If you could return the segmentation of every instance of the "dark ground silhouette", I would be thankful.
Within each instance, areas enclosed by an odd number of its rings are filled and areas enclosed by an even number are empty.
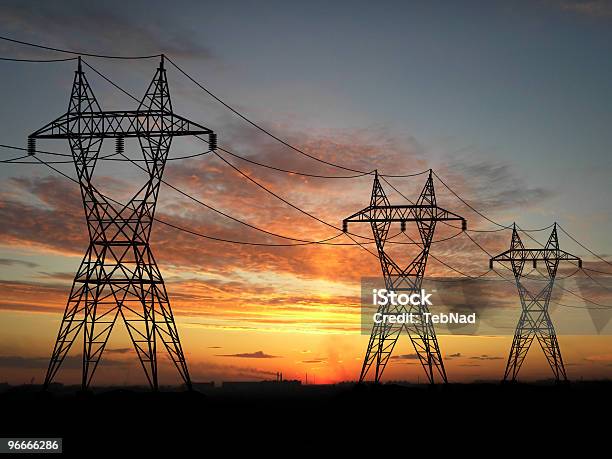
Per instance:
[[[362,386],[351,384],[304,386],[297,384],[256,384],[224,388],[200,387],[201,391],[187,392],[177,388],[167,388],[156,394],[142,388],[97,388],[93,392],[81,393],[76,386],[55,386],[46,393],[37,386],[8,387],[0,396],[2,419],[0,437],[63,437],[66,454],[87,457],[101,453],[112,454],[120,452],[172,451],[167,457],[207,457],[214,446],[232,457],[232,452],[261,450],[272,455],[293,455],[296,451],[317,453],[330,442],[363,453],[365,449],[399,442],[406,447],[412,448],[424,442],[431,442],[431,447],[450,446],[451,436],[458,436],[463,446],[476,445],[496,434],[501,442],[523,437],[536,442],[545,431],[553,432],[556,445],[579,441],[608,443],[608,438],[595,435],[597,427],[606,425],[612,402],[612,382],[577,382],[566,385],[542,384],[455,384],[434,387],[396,384]],[[292,444],[291,449],[279,449],[280,441]],[[586,427],[590,433],[588,438],[579,433]]]

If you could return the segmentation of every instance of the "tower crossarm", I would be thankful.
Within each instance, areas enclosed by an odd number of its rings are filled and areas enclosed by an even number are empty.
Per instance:
[[[490,259],[489,266],[492,270],[494,262],[519,262],[532,261],[535,267],[537,261],[573,261],[578,263],[579,268],[582,268],[582,262],[581,258],[559,249],[550,249],[544,248],[536,249],[519,248],[508,250]]]
[[[381,206],[369,206],[343,220],[343,228],[346,232],[349,223],[364,222],[398,222],[403,223],[407,222],[428,221],[461,221],[463,230],[467,230],[467,221],[462,217],[441,207],[429,205],[385,205]]]
[[[181,116],[165,110],[132,110],[128,111],[86,111],[79,113],[66,113],[33,133],[28,137],[42,139],[106,138],[129,137],[164,137],[213,134],[213,131]]]

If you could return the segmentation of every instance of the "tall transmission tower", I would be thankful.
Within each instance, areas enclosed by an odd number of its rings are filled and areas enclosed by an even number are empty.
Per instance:
[[[379,181],[377,171],[375,174],[370,204],[371,205],[343,220],[343,230],[347,232],[349,223],[370,223],[375,240],[387,292],[406,293],[410,294],[420,292],[437,221],[461,221],[463,231],[467,228],[466,220],[458,215],[437,206],[431,170],[424,187],[414,205],[391,205]],[[433,323],[426,320],[424,314],[429,312],[426,304],[405,306],[389,304],[386,305],[379,305],[378,312],[384,315],[391,314],[412,313],[417,320],[410,324],[374,323],[372,329],[359,380],[364,381],[371,366],[375,366],[375,382],[379,382],[402,330],[407,332],[430,383],[435,383],[434,369],[444,382],[448,382]],[[391,224],[398,221],[403,232],[407,222],[415,222],[420,236],[419,253],[405,265],[398,264],[385,251],[385,245]]]
[[[215,134],[209,129],[173,113],[163,55],[158,68],[137,109],[126,111],[102,111],[86,78],[79,58],[67,112],[29,136],[28,145],[31,155],[35,150],[36,139],[67,139],[70,146],[83,201],[90,242],[82,262],[75,277],[45,378],[45,387],[49,386],[78,336],[83,332],[82,366],[82,387],[85,391],[89,386],[119,315],[124,322],[152,390],[158,390],[157,342],[161,341],[187,387],[191,388],[190,376],[163,279],[150,247],[150,235],[161,181],[172,140],[174,136],[207,135],[212,147],[216,144]],[[148,176],[146,182],[124,206],[105,197],[92,183],[103,140],[108,138],[116,138],[116,152],[123,155],[125,138],[138,138]]]
[[[545,246],[539,249],[525,248],[514,225],[510,249],[490,259],[490,269],[493,269],[493,262],[510,262],[511,264],[521,302],[522,310],[515,333],[504,375],[504,381],[515,382],[521,367],[535,337],[537,339],[553,372],[556,381],[568,381],[555,330],[548,312],[549,303],[557,271],[560,261],[577,261],[580,268],[582,267],[582,259],[560,249],[557,232],[556,222]],[[535,270],[538,261],[543,261],[546,267],[548,280],[543,288],[535,293],[528,290],[525,286],[522,279],[524,266],[527,261],[532,261]]]

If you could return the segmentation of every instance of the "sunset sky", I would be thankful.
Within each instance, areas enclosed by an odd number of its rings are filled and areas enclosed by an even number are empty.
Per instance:
[[[107,2],[96,6],[73,2],[1,2],[0,35],[55,47],[105,54],[142,55],[164,52],[213,93],[272,132],[314,156],[355,169],[403,175],[431,168],[462,197],[494,221],[529,228],[543,228],[555,221],[586,246],[607,258],[612,252],[611,168],[612,164],[612,1],[543,0],[508,2],[275,2]],[[279,371],[287,378],[329,383],[357,379],[368,338],[360,333],[360,279],[380,275],[379,261],[358,246],[259,247],[210,241],[155,223],[151,243],[166,282],[193,381],[255,380],[271,378]],[[43,165],[0,164],[0,383],[42,382],[73,277],[88,243],[79,187]],[[168,163],[164,178],[173,185],[224,212],[265,230],[305,240],[322,240],[339,232],[301,213],[256,186],[211,154]],[[24,147],[29,134],[66,111],[76,63],[0,63],[0,143]],[[174,111],[216,131],[222,147],[264,164],[313,174],[339,176],[351,174],[302,156],[239,119],[171,67],[167,69]],[[226,159],[265,187],[318,218],[340,228],[342,219],[369,204],[372,176],[348,179],[309,178],[265,169],[224,154]],[[612,313],[558,289],[554,295],[553,320],[577,316],[602,332],[558,337],[570,379],[612,377]],[[450,381],[501,380],[511,340],[511,331],[497,336],[439,335]],[[157,211],[158,218],[206,235],[239,241],[287,243],[236,223],[162,185]],[[146,383],[122,324],[114,332],[94,382],[101,384]],[[140,99],[159,65],[157,60],[84,60]],[[489,317],[496,308],[519,317],[517,289],[501,281],[485,280],[459,301]],[[488,270],[488,257],[464,235],[432,245],[432,254],[462,272],[477,276]],[[145,180],[137,168],[107,161],[96,169],[96,184],[108,195],[124,201]],[[580,274],[563,281],[562,286],[598,304],[612,306],[612,277],[591,272],[597,283]],[[384,379],[421,381],[425,378],[407,336],[403,336]],[[86,67],[87,77],[103,109],[136,109],[136,103]],[[437,204],[467,218],[470,229],[498,229],[465,206],[436,180]],[[0,41],[0,57],[53,59],[65,55]],[[521,374],[524,379],[547,378],[551,372],[535,342]],[[560,231],[561,248],[584,258],[586,268],[612,272],[612,266],[596,259]],[[493,254],[509,247],[511,231],[469,234]],[[80,343],[64,364],[57,381],[80,382]],[[427,176],[389,179],[406,196],[416,198]],[[177,139],[170,158],[207,150],[197,139]],[[428,260],[427,277],[447,277],[456,275],[434,259]],[[66,141],[39,141],[39,150],[69,152]],[[161,383],[178,383],[178,377],[162,356]],[[410,260],[411,246],[394,245],[393,254],[405,264]],[[446,285],[439,283],[439,306],[452,306]],[[457,231],[440,225],[434,239],[450,237]],[[382,183],[392,203],[406,202],[386,184]],[[21,156],[22,152],[0,149],[0,160]],[[74,177],[73,164],[56,164],[57,169]],[[127,141],[126,152],[136,159],[138,143]],[[350,230],[370,238],[369,227],[355,225]],[[531,234],[545,243],[550,231]],[[560,269],[560,277],[573,273],[572,265]],[[352,243],[342,235],[332,242]],[[525,246],[536,244],[524,235]]]

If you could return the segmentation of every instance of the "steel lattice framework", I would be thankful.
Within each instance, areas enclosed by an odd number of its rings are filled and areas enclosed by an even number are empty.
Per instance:
[[[160,340],[187,387],[191,388],[190,376],[164,282],[150,247],[150,235],[162,177],[173,136],[208,135],[212,145],[216,141],[213,131],[173,113],[163,56],[159,67],[137,109],[133,111],[102,111],[86,78],[79,58],[67,113],[30,135],[28,145],[32,148],[36,139],[67,139],[70,146],[83,201],[90,242],[74,280],[45,379],[45,388],[52,382],[67,354],[79,335],[83,332],[82,369],[82,389],[88,389],[118,316],[123,320],[152,390],[158,390],[157,344]],[[149,179],[126,204],[119,204],[103,195],[93,184],[93,176],[104,138],[117,138],[117,153],[123,153],[123,140],[126,136],[138,138]]]
[[[510,262],[515,279],[521,302],[522,310],[515,333],[504,375],[504,381],[515,382],[522,365],[534,339],[537,339],[553,372],[556,381],[568,381],[555,330],[548,312],[549,303],[557,271],[560,261],[575,261],[582,268],[582,259],[560,249],[557,232],[556,222],[544,248],[536,249],[525,248],[514,225],[510,249],[490,259],[490,269],[493,269],[493,262]],[[528,291],[523,282],[523,274],[524,266],[528,261],[532,261],[534,270],[537,266],[537,261],[544,261],[548,280],[543,288],[535,293]]]
[[[369,222],[374,236],[387,292],[414,293],[420,291],[426,267],[427,261],[437,222],[442,221],[461,221],[463,231],[467,228],[466,220],[458,215],[437,206],[431,170],[419,197],[414,205],[391,205],[379,181],[378,174],[375,174],[370,205],[362,210],[350,216],[343,221],[343,230],[348,231],[348,223],[357,222]],[[390,303],[384,306],[379,306],[378,312],[384,314],[412,313],[421,322],[409,324],[374,323],[371,333],[360,376],[360,382],[364,381],[371,366],[375,366],[374,382],[379,382],[402,330],[407,332],[430,383],[435,383],[434,369],[444,382],[448,382],[433,323],[424,320],[424,313],[429,313],[427,305],[394,306]],[[400,222],[401,230],[405,231],[406,222],[415,222],[419,232],[420,242],[418,242],[419,252],[403,269],[385,251],[385,245],[392,222]]]

